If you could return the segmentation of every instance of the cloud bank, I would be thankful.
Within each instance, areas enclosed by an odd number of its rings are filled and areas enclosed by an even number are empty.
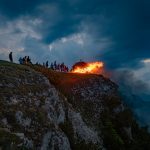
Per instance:
[[[141,60],[150,58],[149,44],[150,34],[150,8],[149,10],[150,2],[147,0],[144,1],[136,0],[131,1],[127,0],[122,1],[116,0],[95,0],[91,2],[75,0],[70,1],[68,0],[55,1],[51,0],[33,0],[32,2],[28,0],[16,0],[12,1],[4,0],[0,0],[0,17],[1,21],[0,26],[0,59],[7,59],[8,51],[12,50],[17,61],[19,55],[31,55],[33,60],[42,62],[46,59],[53,60],[58,59],[66,62],[70,64],[79,59],[90,60],[96,59],[97,60],[102,60],[106,62],[107,67],[112,68],[119,68],[126,67],[137,68],[141,66]],[[66,42],[62,41],[66,39]]]

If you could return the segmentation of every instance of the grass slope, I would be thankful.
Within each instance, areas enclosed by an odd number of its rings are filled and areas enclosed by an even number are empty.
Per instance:
[[[33,66],[33,67],[35,70],[40,72],[46,76],[53,85],[55,85],[56,88],[65,94],[65,95],[69,93],[72,87],[78,83],[79,83],[84,80],[86,80],[92,78],[97,78],[102,75],[91,74],[87,74],[73,73],[67,73],[54,71],[50,69],[38,66]]]

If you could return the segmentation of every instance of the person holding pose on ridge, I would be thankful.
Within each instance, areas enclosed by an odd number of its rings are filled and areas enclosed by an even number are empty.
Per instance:
[[[9,58],[10,62],[13,62],[12,52],[9,53]]]

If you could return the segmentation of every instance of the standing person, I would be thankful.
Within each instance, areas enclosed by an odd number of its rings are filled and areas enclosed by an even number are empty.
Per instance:
[[[60,71],[60,64],[57,65],[57,70]]]
[[[67,65],[66,70],[68,73],[69,71],[69,69]]]
[[[9,53],[9,58],[10,62],[13,62],[12,52]]]
[[[54,62],[54,68],[56,71],[57,68],[57,64],[55,60]]]
[[[61,63],[60,68],[62,73],[64,70],[64,63]]]
[[[23,64],[25,64],[25,57],[23,57],[23,58],[22,61],[23,59]]]
[[[20,64],[23,64],[23,59],[20,57],[18,61],[19,61]]]
[[[48,68],[48,61],[46,61],[46,68]]]
[[[30,64],[31,64],[31,60],[29,56],[27,58],[27,63]]]
[[[25,64],[27,64],[27,56],[24,57],[25,61]]]
[[[52,62],[50,67],[53,71],[54,70],[54,66]]]

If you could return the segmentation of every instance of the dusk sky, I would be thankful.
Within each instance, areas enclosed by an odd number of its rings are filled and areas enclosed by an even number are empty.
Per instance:
[[[94,61],[100,60],[104,61],[107,68],[120,69],[126,68],[131,69],[136,73],[138,77],[146,79],[150,83],[149,75],[150,61],[150,0],[94,0],[90,1],[84,0],[0,0],[0,59],[8,60],[8,55],[10,51],[13,51],[13,56],[16,63],[21,55],[22,56],[29,55],[34,63],[38,61],[41,63],[47,60],[50,62],[55,60],[60,62],[64,61],[67,65],[72,66],[74,62],[78,61],[81,59],[85,61]]]

